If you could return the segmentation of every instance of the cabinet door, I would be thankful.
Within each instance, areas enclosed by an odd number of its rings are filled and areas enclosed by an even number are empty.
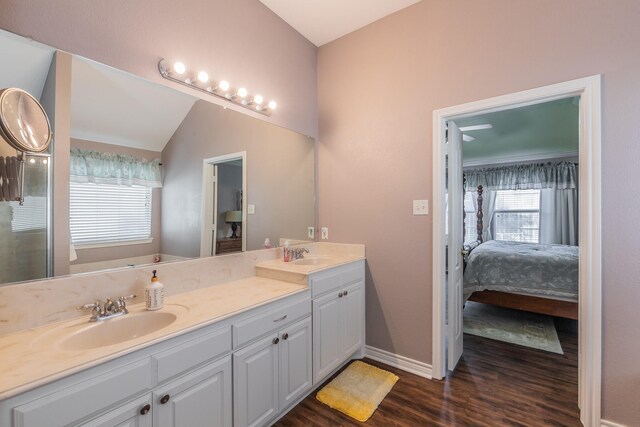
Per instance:
[[[343,354],[341,347],[340,330],[341,326],[340,313],[340,303],[342,299],[338,297],[339,293],[337,290],[328,295],[318,298],[313,301],[313,380],[315,385],[319,382],[342,362]]]
[[[151,398],[151,394],[147,395],[120,406],[111,410],[107,413],[82,425],[84,427],[152,427]]]
[[[279,351],[280,363],[280,411],[292,403],[312,386],[312,342],[311,317],[308,318],[283,329],[280,335]]]
[[[150,358],[144,359],[119,367],[111,371],[63,388],[51,394],[20,406],[13,410],[15,422],[15,427],[29,427],[77,425],[78,420],[88,419],[104,412],[105,409],[130,400],[151,389],[152,385],[152,372]]]
[[[273,334],[236,352],[233,357],[234,385],[234,427],[262,426],[278,412],[278,383],[279,373],[278,352],[279,348],[278,343],[280,339],[277,334]]]
[[[210,364],[172,382],[153,393],[154,409],[154,427],[194,427],[201,426],[232,427],[232,394],[231,371],[231,355],[220,360]]]
[[[361,348],[364,342],[364,289],[362,281],[349,287],[344,290],[341,304],[342,316],[343,321],[341,326],[342,330],[342,360],[344,360],[352,355]]]

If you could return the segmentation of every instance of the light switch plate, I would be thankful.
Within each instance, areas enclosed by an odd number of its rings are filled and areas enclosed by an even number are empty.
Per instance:
[[[328,240],[328,227],[322,227],[321,230],[321,239],[324,240]]]
[[[247,210],[248,214],[255,214],[255,205],[253,204],[248,204],[247,206]]]
[[[428,215],[428,200],[413,200],[413,215]]]
[[[308,227],[308,238],[310,239],[314,239],[315,237],[315,231],[314,227]]]

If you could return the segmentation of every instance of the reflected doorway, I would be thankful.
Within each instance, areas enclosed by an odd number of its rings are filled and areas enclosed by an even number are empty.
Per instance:
[[[240,152],[203,160],[203,203],[201,247],[201,257],[208,256],[227,254],[246,250],[246,231],[247,227],[246,212],[246,152]]]

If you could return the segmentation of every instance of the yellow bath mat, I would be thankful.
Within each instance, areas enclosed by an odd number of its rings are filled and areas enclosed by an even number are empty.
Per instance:
[[[399,379],[396,375],[360,361],[354,361],[341,373],[317,393],[316,398],[326,405],[362,422],[367,421],[373,414],[382,401]]]

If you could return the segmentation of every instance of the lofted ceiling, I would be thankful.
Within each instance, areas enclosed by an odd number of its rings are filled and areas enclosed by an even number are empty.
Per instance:
[[[463,157],[465,166],[475,166],[511,162],[543,160],[577,156],[579,140],[579,98],[567,98],[513,109],[474,116],[454,121],[460,127],[491,123],[492,129],[466,131],[463,133],[476,139],[463,144]]]
[[[259,0],[306,38],[318,47],[330,42],[397,11],[416,3],[421,0]]]
[[[15,87],[25,90],[37,99],[41,98],[43,90],[49,71],[55,49],[45,45],[5,31],[0,30],[0,58],[3,58],[3,65],[0,69],[0,89],[11,87]]]
[[[197,98],[165,86],[150,82],[144,79],[87,59],[73,55],[72,63],[71,130],[72,138],[125,146],[160,152],[164,147],[190,110]]]

